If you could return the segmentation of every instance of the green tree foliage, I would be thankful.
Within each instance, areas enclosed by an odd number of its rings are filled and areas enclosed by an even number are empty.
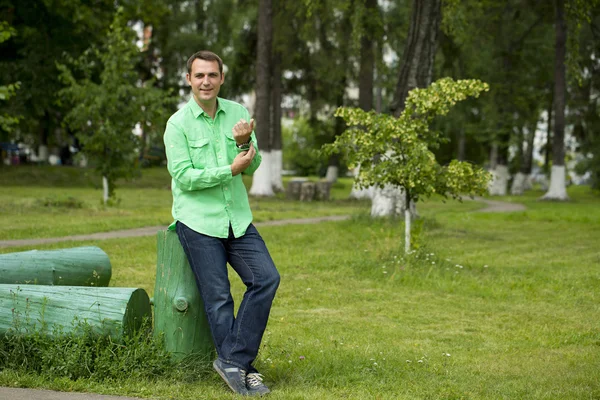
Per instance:
[[[99,42],[106,31],[115,9],[113,1],[101,0],[91,2],[76,0],[39,0],[33,1],[5,0],[0,3],[1,18],[13,26],[17,34],[0,45],[0,83],[20,81],[22,86],[7,108],[9,112],[23,116],[18,128],[13,131],[13,135],[31,143],[58,144],[54,142],[54,133],[59,129],[66,110],[56,104],[56,94],[62,88],[55,62],[62,60],[65,54],[76,57],[92,44]]]
[[[600,63],[595,55],[600,54],[600,9],[596,9],[596,14],[589,25],[583,27],[581,33],[580,52],[577,73],[580,77],[580,84],[573,88],[571,92],[571,101],[569,107],[568,123],[574,126],[573,133],[577,140],[577,149],[581,154],[581,158],[578,162],[576,172],[581,175],[590,172],[590,184],[596,189],[600,188],[600,134],[600,97],[597,89],[600,85]]]
[[[69,127],[74,130],[83,146],[83,152],[96,166],[101,175],[108,180],[108,197],[114,197],[114,182],[118,177],[130,177],[135,169],[135,152],[138,141],[133,132],[135,125],[141,121],[145,124],[144,129],[162,129],[175,98],[167,95],[161,90],[154,88],[151,81],[140,84],[136,68],[141,53],[135,45],[135,34],[131,29],[127,28],[122,14],[118,13],[113,22],[106,40],[102,47],[91,47],[80,58],[71,60],[70,65],[58,64],[62,79],[67,87],[59,92],[62,100],[73,106],[65,119]],[[101,67],[101,72],[98,78],[93,73]]]
[[[446,115],[452,106],[468,97],[478,97],[481,92],[489,90],[488,85],[478,80],[461,80],[455,81],[450,78],[444,78],[432,83],[428,88],[411,90],[405,103],[406,107],[398,118],[388,115],[369,112],[356,108],[339,108],[336,114],[344,118],[350,128],[333,143],[323,147],[326,153],[341,152],[345,153],[350,164],[362,165],[356,182],[363,187],[374,185],[382,188],[386,185],[403,186],[408,210],[410,203],[437,193],[443,196],[457,199],[464,194],[482,194],[486,191],[490,176],[484,170],[469,163],[454,160],[445,166],[439,164],[431,149],[436,148],[445,140],[441,132],[429,129],[432,121],[436,116]],[[407,226],[410,219],[410,212],[407,216]],[[378,162],[372,162],[376,157]]]
[[[19,122],[19,117],[12,115],[0,113],[0,139],[3,139],[5,135],[9,133],[14,125]],[[20,82],[16,82],[8,85],[0,85],[0,101],[6,101],[13,97],[20,85]],[[3,21],[0,24],[0,43],[1,43],[7,40],[12,36],[16,34],[16,31],[7,22]]]

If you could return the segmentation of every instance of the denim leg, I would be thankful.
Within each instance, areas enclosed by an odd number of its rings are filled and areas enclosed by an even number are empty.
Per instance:
[[[259,348],[267,323],[272,303],[280,281],[280,276],[274,264],[263,240],[255,227],[251,224],[244,235],[234,239],[232,231],[226,245],[229,263],[240,277],[247,288],[233,324],[231,334],[227,336],[222,344],[220,355],[224,361],[242,366],[245,370],[254,371],[252,364],[258,353]]]
[[[231,229],[228,239],[215,238],[195,232],[182,223],[177,221],[176,230],[193,272],[202,298],[216,349],[220,359],[227,363],[232,364],[251,372],[255,371],[252,364],[256,357],[267,324],[272,302],[279,284],[280,277],[263,240],[252,223],[241,238],[235,238]],[[234,303],[231,295],[226,263],[232,266],[247,288],[237,314],[234,319]]]
[[[176,231],[193,272],[202,298],[217,354],[221,355],[221,346],[225,339],[231,332],[234,322],[234,302],[230,292],[230,284],[227,272],[227,253],[225,247],[225,240],[204,235],[194,231],[181,222],[177,222]]]

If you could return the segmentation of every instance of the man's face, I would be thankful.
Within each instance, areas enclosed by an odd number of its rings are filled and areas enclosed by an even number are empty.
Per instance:
[[[186,78],[188,83],[191,87],[194,96],[199,103],[210,104],[214,102],[219,92],[221,86],[224,81],[224,74],[219,73],[219,66],[217,61],[210,61],[199,59],[195,59],[192,64],[191,73],[186,74]]]

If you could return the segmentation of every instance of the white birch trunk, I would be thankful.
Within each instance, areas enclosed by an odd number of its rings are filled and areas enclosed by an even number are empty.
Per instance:
[[[526,174],[523,188],[524,190],[525,191],[533,189],[533,179],[531,174]]]
[[[337,181],[339,174],[339,167],[330,165],[328,167],[325,179],[326,181],[334,183]]]
[[[418,216],[415,202],[411,202],[409,207],[406,206],[405,193],[403,187],[391,185],[387,185],[382,189],[375,187],[373,189],[371,215],[373,217],[390,217],[402,215],[408,209],[414,219]]]
[[[285,189],[282,180],[282,167],[283,163],[282,154],[282,150],[274,150],[271,152],[272,156],[271,177],[272,188],[274,192],[283,192]]]
[[[495,169],[491,171],[493,178],[490,184],[489,189],[489,194],[493,196],[503,196],[507,195],[507,189],[509,174],[508,167],[504,165],[498,164]]]
[[[565,166],[552,166],[550,182],[549,188],[546,194],[541,198],[544,200],[557,200],[562,201],[569,200],[566,189],[566,170]]]
[[[44,163],[48,162],[49,155],[49,151],[47,146],[45,145],[40,145],[38,149],[38,161]]]
[[[511,194],[514,195],[520,195],[524,194],[527,177],[528,176],[522,173],[523,172],[518,172],[515,176],[512,183],[511,190]]]
[[[261,151],[262,161],[258,169],[254,172],[253,177],[252,185],[249,194],[255,196],[260,196],[269,197],[274,196],[271,174],[272,156],[271,152]]]
[[[411,248],[411,213],[410,208],[412,207],[405,207],[404,215],[405,217],[405,253],[407,254],[410,252]]]
[[[109,187],[107,178],[104,176],[102,177],[103,189],[103,202],[105,206],[108,202],[109,196]]]
[[[359,188],[356,183],[354,183],[351,191],[349,197],[351,199],[372,199],[375,189],[373,186],[366,188]]]
[[[374,190],[374,187],[371,187],[360,189],[355,181],[351,190],[349,197],[351,199],[372,199]],[[353,173],[354,177],[358,176],[360,170],[360,166],[354,168]]]
[[[395,215],[403,215],[407,208],[406,205],[406,196],[403,187],[398,187]],[[411,214],[412,218],[418,217],[416,208],[416,204],[413,200],[410,204],[409,210]]]
[[[371,214],[372,217],[385,217],[397,215],[398,207],[398,199],[402,194],[398,188],[392,185],[385,185],[384,188],[375,187],[373,191]]]

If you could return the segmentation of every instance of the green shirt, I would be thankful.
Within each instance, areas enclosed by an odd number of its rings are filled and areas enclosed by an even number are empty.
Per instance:
[[[175,220],[168,228],[174,231],[176,221],[180,221],[195,231],[212,237],[227,238],[230,223],[236,238],[242,236],[253,219],[245,186],[241,174],[232,177],[231,165],[239,150],[233,137],[232,128],[242,118],[249,122],[250,118],[248,111],[238,103],[220,98],[217,99],[217,109],[214,120],[204,112],[192,97],[185,106],[172,115],[167,123],[164,138],[167,160],[167,167],[172,179],[171,185],[173,197],[172,214]],[[252,175],[262,161],[258,149],[255,134],[252,132],[251,138],[257,153],[250,165],[243,173]]]

